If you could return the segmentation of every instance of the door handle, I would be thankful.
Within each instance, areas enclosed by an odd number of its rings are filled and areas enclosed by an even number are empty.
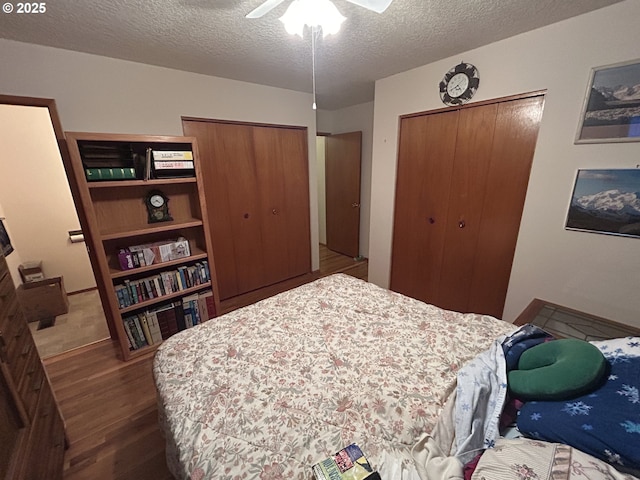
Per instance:
[[[352,203],[351,206],[352,208],[356,208],[360,207],[360,204],[356,202]]]
[[[464,220],[460,220],[458,225],[460,229],[465,228],[466,224]]]

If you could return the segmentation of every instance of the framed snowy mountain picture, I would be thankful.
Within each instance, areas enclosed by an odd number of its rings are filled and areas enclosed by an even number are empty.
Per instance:
[[[575,143],[596,143],[640,141],[640,59],[631,61],[592,69],[583,107],[580,123],[576,137]]]
[[[640,238],[640,169],[579,169],[577,174],[567,218],[566,229],[614,235],[636,237]]]

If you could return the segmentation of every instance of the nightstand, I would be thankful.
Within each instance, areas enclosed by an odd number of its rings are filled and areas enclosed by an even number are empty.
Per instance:
[[[640,328],[627,325],[549,302],[535,298],[514,321],[514,325],[523,325],[530,322],[558,338],[576,338],[588,341],[599,340],[630,336],[640,336]]]

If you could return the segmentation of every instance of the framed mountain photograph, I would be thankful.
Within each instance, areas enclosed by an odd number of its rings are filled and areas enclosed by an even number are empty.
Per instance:
[[[640,141],[640,59],[631,61],[592,69],[575,143],[596,143]]]
[[[566,223],[566,229],[640,238],[640,169],[580,169],[577,174]]]

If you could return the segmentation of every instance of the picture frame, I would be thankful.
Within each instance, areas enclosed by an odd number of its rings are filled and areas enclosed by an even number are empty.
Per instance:
[[[640,59],[594,68],[591,71],[575,140],[575,144],[588,143],[631,142],[640,142]]]
[[[3,218],[0,218],[0,251],[5,257],[12,253],[14,249],[13,248],[6,229],[3,222]]]
[[[621,236],[640,238],[640,169],[578,169],[566,221],[566,229],[580,231]]]

